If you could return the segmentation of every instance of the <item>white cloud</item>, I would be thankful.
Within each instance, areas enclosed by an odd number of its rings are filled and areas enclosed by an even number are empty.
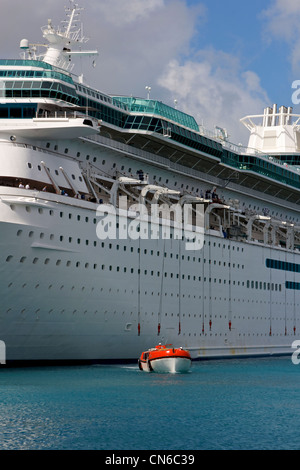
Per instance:
[[[93,4],[93,15],[90,19],[91,33],[95,45],[99,42],[100,54],[98,62],[101,69],[98,86],[110,93],[116,93],[140,95],[145,96],[145,86],[149,84],[152,88],[152,96],[158,95],[159,91],[156,85],[157,78],[166,64],[173,58],[189,53],[190,43],[196,29],[196,23],[203,13],[203,9],[198,8],[196,12],[192,9],[188,8],[184,0],[154,0],[150,1],[140,0],[113,0],[111,8],[110,0],[106,2]],[[120,22],[122,9],[125,4],[128,11],[127,21]],[[113,14],[118,11],[120,6],[120,13]]]
[[[97,3],[97,11],[104,16],[105,20],[114,25],[121,26],[134,23],[136,21],[148,17],[154,13],[159,14],[161,10],[165,7],[165,0],[133,0],[129,1],[119,0],[100,0],[102,1]]]
[[[300,71],[300,3],[295,0],[273,0],[271,6],[262,12],[262,17],[265,21],[265,33],[266,37],[269,41],[274,39],[287,41],[291,50],[289,58],[291,62],[294,71]]]
[[[198,61],[190,60],[182,64],[175,60],[170,61],[159,81],[160,85],[170,91],[173,99],[177,99],[179,108],[194,115],[198,123],[211,130],[217,125],[226,128],[230,136],[230,140],[237,143],[247,143],[249,135],[239,121],[244,115],[261,113],[264,107],[270,102],[265,91],[261,88],[259,76],[251,71],[241,71],[238,59],[232,56],[212,49],[201,53]]]
[[[293,36],[295,28],[299,27],[298,25],[300,13],[300,5],[297,1],[293,0],[273,0],[269,8],[262,12],[262,16],[267,22],[267,29],[275,36],[282,37],[286,39],[291,39]]]

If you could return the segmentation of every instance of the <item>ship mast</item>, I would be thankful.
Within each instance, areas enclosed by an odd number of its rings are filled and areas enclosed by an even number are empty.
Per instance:
[[[70,9],[67,11],[71,11],[71,14],[67,16],[71,17],[70,18],[67,28],[66,27],[66,31],[65,35],[68,39],[70,34],[73,22],[76,13],[78,15],[76,8],[77,5],[73,5],[75,6],[70,10]],[[82,9],[83,8],[79,9],[82,10]]]
[[[88,50],[76,49],[89,40],[83,35],[81,23],[78,27],[80,13],[83,9],[73,2],[75,0],[70,0],[70,7],[65,9],[68,20],[61,21],[66,24],[60,29],[60,28],[55,29],[52,24],[52,20],[49,18],[47,26],[42,27],[43,38],[49,43],[43,46],[47,48],[46,53],[40,56],[36,56],[35,52],[37,45],[32,43],[29,48],[28,41],[23,39],[21,42],[21,49],[28,52],[29,58],[41,60],[49,64],[63,69],[68,71],[72,71],[73,65],[71,62],[73,55],[84,56],[93,56],[98,55],[98,50]]]

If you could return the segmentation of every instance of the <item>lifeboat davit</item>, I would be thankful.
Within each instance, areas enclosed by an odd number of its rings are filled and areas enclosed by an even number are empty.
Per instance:
[[[190,353],[182,348],[175,348],[171,345],[159,345],[142,353],[140,357],[138,362],[140,370],[147,372],[168,373],[184,373],[188,372],[190,368],[192,363]]]

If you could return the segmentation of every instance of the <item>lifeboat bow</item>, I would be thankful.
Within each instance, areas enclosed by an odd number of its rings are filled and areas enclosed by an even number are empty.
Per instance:
[[[147,372],[168,373],[185,373],[189,371],[192,363],[191,358],[189,351],[182,348],[175,348],[171,345],[162,345],[160,344],[154,348],[148,350],[143,352],[140,357],[138,362],[140,370]]]

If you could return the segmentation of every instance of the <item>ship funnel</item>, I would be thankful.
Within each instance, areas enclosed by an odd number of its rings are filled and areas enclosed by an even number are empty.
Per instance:
[[[274,104],[273,106],[273,110],[272,119],[271,126],[276,126],[277,124],[277,115],[276,117],[277,111],[277,104]]]
[[[263,125],[264,127],[268,127],[271,126],[271,122],[272,108],[268,107],[264,109]]]
[[[293,109],[292,107],[288,107],[287,123],[287,125],[291,125],[292,123],[292,119]]]
[[[288,119],[287,112],[288,114],[288,110],[287,107],[283,106],[282,105],[279,109],[279,125],[283,126],[287,124]]]

